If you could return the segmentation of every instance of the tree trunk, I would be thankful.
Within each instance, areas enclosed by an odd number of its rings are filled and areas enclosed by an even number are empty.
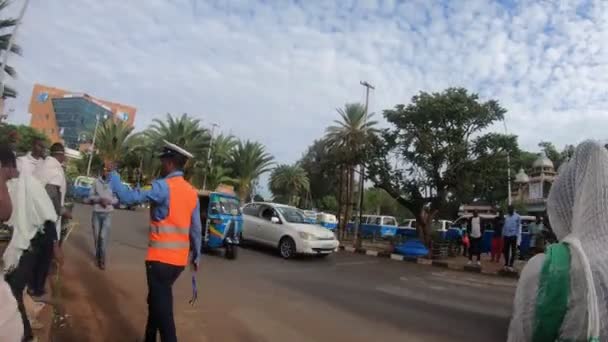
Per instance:
[[[353,207],[353,203],[354,179],[353,181],[354,175],[354,170],[351,166],[347,166],[347,170],[346,172],[347,176],[346,199],[346,208],[345,212],[346,222],[351,219]]]
[[[439,210],[434,209],[430,209],[422,207],[419,212],[416,216],[417,226],[417,232],[420,239],[429,250],[430,252],[432,237],[432,223],[434,218],[438,211]]]
[[[342,215],[344,213],[343,209],[343,205],[344,201],[343,201],[345,177],[344,176],[343,167],[339,165],[338,171],[339,169],[339,177],[338,194],[337,198],[338,210],[337,214],[338,222],[338,238],[341,240],[344,236],[344,227],[345,221]]]

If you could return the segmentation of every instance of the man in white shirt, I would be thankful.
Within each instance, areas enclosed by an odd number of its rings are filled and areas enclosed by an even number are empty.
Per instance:
[[[0,341],[13,342],[18,342],[22,341],[24,330],[24,325],[20,315],[22,308],[25,313],[25,309],[23,306],[20,308],[12,291],[5,279],[5,274],[0,270]],[[10,218],[12,211],[12,205],[6,183],[8,180],[16,176],[15,172],[6,168],[6,162],[10,162],[10,152],[13,152],[6,145],[0,148],[0,221],[4,222]]]
[[[469,260],[468,264],[472,264],[473,255],[475,255],[477,259],[477,266],[480,266],[481,246],[482,238],[481,219],[478,215],[478,213],[475,209],[469,225],[470,247]]]
[[[31,152],[29,152],[25,155],[17,158],[17,168],[20,174],[33,174],[37,168],[44,160],[46,146],[45,145],[45,141],[42,139],[37,137],[33,139]]]
[[[33,276],[28,285],[28,293],[36,301],[44,301],[46,279],[54,256],[60,265],[63,261],[63,254],[60,248],[59,243],[61,239],[61,217],[70,218],[70,214],[63,209],[66,189],[66,183],[64,171],[62,165],[65,160],[65,149],[63,145],[59,143],[54,143],[50,149],[50,156],[46,158],[43,162],[39,164],[34,172],[34,176],[40,180],[51,200],[55,209],[56,213],[59,218],[54,226],[45,226],[45,229],[52,229],[56,230],[43,235],[46,237],[39,242],[39,246],[34,265]]]

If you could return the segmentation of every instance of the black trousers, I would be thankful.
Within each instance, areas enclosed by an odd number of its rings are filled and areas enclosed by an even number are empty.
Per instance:
[[[516,257],[517,247],[517,236],[505,236],[504,239],[504,244],[503,249],[505,260],[505,266],[512,267],[513,267],[515,258]]]
[[[474,255],[477,257],[476,261],[480,261],[481,251],[482,238],[481,237],[479,238],[471,238],[470,241],[470,245],[469,260],[473,260],[472,259]]]
[[[28,250],[21,255],[18,266],[13,270],[5,275],[5,280],[9,285],[18,305],[18,309],[21,316],[24,328],[24,332],[23,341],[30,341],[33,337],[33,333],[26,311],[23,299],[23,292],[27,283],[31,279],[33,265],[35,257],[35,252]]]
[[[45,225],[44,234],[37,234],[35,238],[32,241],[32,246],[35,251],[31,278],[28,282],[28,287],[31,295],[36,296],[41,296],[45,294],[45,285],[50,269],[53,256],[53,245],[57,238],[56,227],[53,222],[47,222]]]
[[[176,332],[173,313],[173,305],[172,286],[185,267],[176,266],[155,261],[146,261],[146,271],[148,287],[148,295],[147,299],[148,305],[148,317],[145,335],[145,342],[155,342],[157,333],[159,331],[162,342],[177,342]]]

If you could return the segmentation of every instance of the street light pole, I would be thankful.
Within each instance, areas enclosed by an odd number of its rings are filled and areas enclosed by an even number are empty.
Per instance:
[[[360,242],[359,235],[360,230],[360,226],[362,222],[363,212],[364,189],[365,173],[365,169],[363,161],[360,166],[359,181],[359,199],[358,208],[359,212],[358,219],[355,223],[355,235],[354,239],[355,247],[359,247]],[[374,90],[376,88],[370,84],[366,81],[360,81],[360,84],[366,88],[365,112],[364,116],[363,125],[367,124],[368,115],[369,95],[370,89]]]
[[[211,158],[211,154],[213,143],[215,128],[220,126],[217,124],[213,123],[211,133],[210,144],[207,155],[207,169],[204,175],[203,184],[203,190],[206,190],[207,176],[208,174],[211,170],[212,159]]]
[[[8,57],[14,44],[15,37],[18,29],[21,23],[27,8],[29,4],[29,0],[24,0],[24,4],[20,11],[19,15],[15,24],[13,30],[9,39],[7,47],[2,58],[2,61],[0,65],[0,97],[4,98],[4,92],[5,86],[4,82],[6,71],[5,73],[5,68],[7,64]]]
[[[95,148],[96,137],[99,123],[100,119],[100,114],[99,114],[97,115],[96,116],[96,123],[95,127],[91,146],[90,151],[91,149],[90,154],[87,169],[87,177],[90,176],[90,171],[92,163],[92,160]]]
[[[511,152],[507,151],[507,164],[508,168],[507,172],[508,180],[508,205],[511,206],[512,204],[512,195],[511,174],[511,164],[510,153]],[[503,122],[505,133],[505,135],[508,134],[506,120],[503,116]]]

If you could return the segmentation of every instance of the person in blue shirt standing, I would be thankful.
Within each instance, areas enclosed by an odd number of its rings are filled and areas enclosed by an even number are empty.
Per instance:
[[[505,265],[505,270],[512,272],[515,258],[517,250],[517,244],[520,239],[521,231],[521,217],[515,211],[513,206],[509,204],[508,210],[508,214],[504,220],[503,232]]]
[[[154,342],[158,332],[162,342],[176,342],[177,338],[173,314],[172,286],[187,264],[190,263],[195,273],[197,269],[202,237],[201,232],[200,207],[197,192],[183,177],[183,170],[187,160],[193,156],[180,147],[165,141],[165,146],[160,157],[162,166],[161,177],[152,183],[152,189],[148,191],[132,190],[123,185],[117,172],[112,172],[110,176],[110,185],[121,203],[132,205],[147,202],[151,203],[151,213],[148,249],[146,260],[146,270],[148,286],[148,317],[145,335],[145,342]]]

